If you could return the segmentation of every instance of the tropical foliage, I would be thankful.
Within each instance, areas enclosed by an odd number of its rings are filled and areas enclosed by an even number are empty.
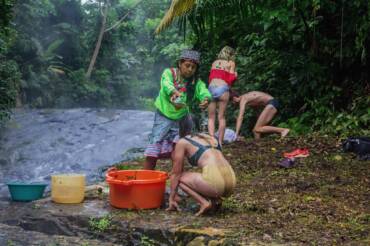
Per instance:
[[[292,127],[297,133],[304,133],[308,130],[322,130],[337,134],[369,133],[370,113],[370,86],[369,82],[370,60],[370,1],[343,1],[313,0],[297,1],[293,0],[281,1],[199,0],[194,2],[174,0],[165,17],[157,28],[158,32],[164,29],[177,15],[181,27],[185,27],[188,22],[197,37],[194,46],[203,51],[203,62],[209,66],[220,49],[225,45],[230,45],[236,48],[238,53],[238,68],[239,78],[235,88],[241,93],[253,90],[265,91],[280,99],[283,109],[277,122],[285,122],[284,125]],[[249,113],[250,127],[255,122]],[[234,120],[233,113],[230,109],[231,115],[227,118]],[[203,76],[207,76],[206,69]]]
[[[293,128],[294,132],[299,134],[314,130],[343,135],[356,134],[368,134],[370,115],[369,55],[370,47],[370,1],[290,0],[283,1],[205,0],[85,0],[31,0],[17,1],[7,0],[1,2],[0,31],[0,118],[6,117],[15,104],[31,107],[131,107],[150,108],[158,90],[160,74],[164,67],[173,65],[179,51],[185,47],[194,47],[202,52],[201,76],[207,79],[210,65],[223,45],[229,45],[237,49],[237,62],[239,78],[234,89],[242,93],[252,90],[266,91],[281,100],[282,108],[274,123]],[[248,134],[256,116],[248,110],[243,133]],[[234,125],[236,109],[231,106],[228,115],[229,125]],[[179,26],[169,25],[178,19]],[[98,51],[94,60],[94,50]]]
[[[185,47],[185,42],[176,27],[168,30],[165,35],[154,39],[152,35],[170,1],[165,0],[143,1],[136,0],[124,1],[113,0],[107,1],[97,1],[43,0],[26,0],[17,2],[6,11],[9,15],[8,20],[3,26],[12,20],[14,36],[6,35],[9,40],[7,51],[2,53],[7,63],[14,61],[14,69],[19,68],[21,76],[15,84],[15,92],[9,88],[5,90],[12,99],[8,104],[2,103],[6,109],[13,105],[16,94],[24,106],[37,107],[75,107],[86,106],[135,107],[148,106],[150,101],[156,94],[158,90],[160,73],[163,68],[173,63],[180,49]],[[104,33],[96,60],[90,75],[86,75],[101,29],[104,11],[106,11],[106,21]],[[4,69],[14,75],[11,69]]]
[[[9,47],[13,41],[15,37],[15,31],[11,28],[10,23],[12,16],[12,8],[15,1],[9,0],[5,0],[0,3],[0,13],[1,11],[0,20],[0,85],[0,124],[3,119],[7,119],[10,113],[9,109],[15,104],[16,98],[20,77],[20,76],[17,64],[13,59],[6,59],[6,55],[8,51]]]

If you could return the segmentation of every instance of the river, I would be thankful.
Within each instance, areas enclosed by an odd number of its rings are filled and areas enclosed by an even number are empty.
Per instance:
[[[36,182],[40,181],[50,183],[51,175],[63,173],[81,173],[86,175],[88,183],[102,179],[102,170],[108,166],[123,160],[127,160],[140,156],[147,142],[152,127],[154,112],[131,110],[76,108],[77,109],[19,109],[15,110],[12,117],[0,131],[0,198],[9,197],[5,182],[14,181]]]

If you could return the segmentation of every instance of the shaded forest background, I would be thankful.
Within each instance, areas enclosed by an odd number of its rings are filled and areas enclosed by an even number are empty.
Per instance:
[[[202,51],[201,77],[207,81],[210,65],[223,45],[229,45],[237,49],[237,69],[239,76],[234,88],[241,94],[254,89],[268,92],[281,101],[282,109],[274,123],[293,129],[293,133],[300,134],[315,131],[344,136],[356,134],[369,135],[370,111],[370,86],[369,82],[370,60],[370,1],[356,0],[352,1],[312,0],[294,1],[198,0],[195,7],[178,19],[178,25],[173,25],[154,37],[154,31],[170,4],[170,0],[135,1],[131,0],[80,1],[76,0],[2,0],[0,4],[0,120],[4,123],[15,106],[43,108],[102,107],[152,109],[154,99],[158,92],[161,71],[166,67],[174,64],[180,50],[186,47],[192,47]],[[101,28],[105,13],[106,19],[105,30],[100,49],[90,77],[86,74]],[[255,119],[255,113],[248,111],[243,131],[248,135]],[[230,125],[234,124],[237,109],[231,106],[227,117]]]

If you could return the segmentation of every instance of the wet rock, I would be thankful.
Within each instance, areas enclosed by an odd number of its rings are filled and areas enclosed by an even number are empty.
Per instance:
[[[218,246],[222,245],[225,241],[224,239],[219,239],[221,240],[211,240],[208,242],[208,246]]]
[[[210,227],[206,227],[204,228],[197,229],[187,228],[181,228],[177,231],[182,232],[184,232],[191,233],[199,235],[206,235],[210,237],[223,237],[225,236],[225,232],[227,232],[227,231],[223,229],[219,229]]]
[[[205,237],[201,236],[199,236],[197,237],[187,244],[187,246],[203,246],[207,245],[205,243]]]
[[[101,241],[96,239],[92,239],[70,236],[50,235],[34,231],[25,230],[20,227],[15,226],[11,226],[0,223],[0,245],[6,245],[23,246],[56,245],[64,246],[77,245],[102,246],[106,246],[121,245],[113,243]]]

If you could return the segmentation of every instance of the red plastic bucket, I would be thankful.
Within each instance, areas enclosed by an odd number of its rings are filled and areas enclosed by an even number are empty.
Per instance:
[[[167,176],[167,172],[148,170],[125,170],[109,169],[106,175],[106,182],[110,185],[109,197],[111,205],[118,208],[141,209],[148,209],[161,207],[164,197]]]

